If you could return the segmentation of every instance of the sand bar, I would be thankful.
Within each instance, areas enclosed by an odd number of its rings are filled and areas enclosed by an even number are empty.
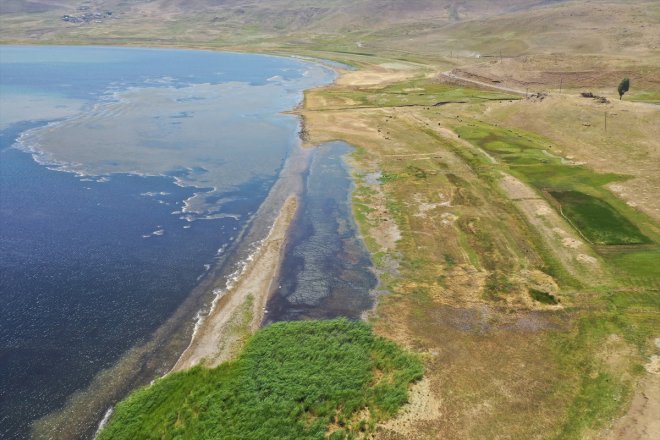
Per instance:
[[[238,281],[220,296],[213,309],[200,325],[193,337],[190,345],[183,353],[171,371],[180,371],[201,363],[209,367],[213,367],[233,357],[239,351],[247,337],[259,328],[263,319],[266,305],[279,271],[289,227],[296,213],[298,204],[296,197],[291,196],[285,202],[268,235],[245,268]]]

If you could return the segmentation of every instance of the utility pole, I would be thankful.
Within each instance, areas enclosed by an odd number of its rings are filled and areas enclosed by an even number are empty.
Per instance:
[[[604,123],[605,121],[604,126],[605,132],[607,132],[607,112],[604,112]]]
[[[563,79],[563,77],[560,77],[560,93],[562,93]]]
[[[502,52],[500,48],[499,55],[500,59],[500,63],[502,63]]]

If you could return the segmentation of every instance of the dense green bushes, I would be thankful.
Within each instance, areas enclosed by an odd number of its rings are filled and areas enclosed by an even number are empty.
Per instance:
[[[378,420],[391,415],[406,401],[408,384],[422,376],[422,366],[417,358],[400,350],[395,344],[374,335],[366,324],[341,319],[330,321],[309,321],[277,323],[263,329],[253,336],[238,359],[213,369],[199,367],[167,376],[149,387],[137,391],[119,404],[109,424],[99,436],[99,440],[146,439],[319,439],[332,432],[332,438],[350,438],[358,432],[370,430]]]

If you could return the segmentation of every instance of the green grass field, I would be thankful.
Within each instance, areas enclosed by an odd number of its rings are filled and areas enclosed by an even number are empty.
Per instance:
[[[238,359],[213,369],[198,367],[169,375],[150,386],[137,391],[118,404],[109,424],[99,436],[98,440],[143,439],[295,439],[352,438],[358,433],[372,431],[376,422],[394,414],[407,400],[407,385],[422,377],[422,364],[416,357],[402,351],[393,343],[374,335],[366,324],[341,319],[330,321],[281,322],[268,326],[253,336]]]
[[[634,378],[644,372],[641,363],[653,350],[650,340],[655,336],[660,320],[657,311],[660,307],[660,297],[654,292],[619,292],[603,295],[597,302],[600,306],[597,311],[584,311],[579,314],[572,332],[557,332],[548,340],[550,349],[554,354],[565,376],[557,390],[558,394],[574,395],[572,402],[568,409],[564,423],[554,439],[584,439],[584,432],[593,426],[602,425],[616,416],[621,404],[629,399]],[[633,363],[622,362],[613,354],[617,351],[635,350],[638,354]],[[617,339],[612,335],[620,335]]]
[[[562,212],[581,233],[585,237],[592,243],[606,245],[635,244],[645,244],[651,241],[642,234],[637,227],[620,214],[607,203],[599,199],[577,191],[551,191],[550,194],[559,202]]]
[[[612,269],[620,274],[624,283],[631,281],[640,282],[650,287],[656,284],[658,274],[657,265],[648,264],[650,256],[656,256],[658,251],[656,230],[653,221],[643,214],[631,208],[603,187],[608,183],[625,180],[626,176],[608,173],[597,173],[584,166],[567,162],[551,153],[550,142],[532,134],[498,127],[475,121],[454,128],[462,138],[483,149],[498,160],[499,165],[491,165],[482,157],[473,156],[473,162],[487,173],[492,169],[496,171],[501,167],[530,184],[561,207],[562,213],[576,230],[592,243],[598,245],[650,245],[644,249],[622,249],[617,252],[599,250]],[[626,271],[618,270],[619,262],[625,263]]]
[[[625,97],[630,101],[637,102],[642,102],[654,104],[660,104],[660,92],[653,92],[641,91],[639,92],[634,92],[629,95]]]
[[[438,106],[450,103],[476,103],[480,102],[521,99],[520,97],[502,92],[486,91],[474,88],[454,86],[440,83],[427,79],[414,79],[377,88],[369,87],[356,87],[351,90],[340,88],[335,89],[329,88],[322,92],[332,106],[333,102],[341,103],[348,99],[358,104],[350,104],[351,108],[360,107],[386,107],[409,106]]]

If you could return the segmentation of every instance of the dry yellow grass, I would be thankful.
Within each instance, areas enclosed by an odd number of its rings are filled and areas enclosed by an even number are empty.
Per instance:
[[[500,164],[485,152],[457,137],[453,130],[465,118],[480,118],[502,126],[537,132],[553,140],[553,154],[571,157],[565,145],[575,145],[573,162],[588,157],[598,160],[603,149],[614,152],[625,136],[639,155],[652,154],[655,110],[633,104],[612,104],[632,126],[628,136],[613,128],[606,148],[578,130],[562,130],[561,121],[550,118],[545,112],[563,114],[574,107],[588,114],[599,109],[597,104],[563,96],[539,103],[526,101],[456,104],[436,108],[406,105],[404,95],[400,105],[363,107],[360,92],[378,94],[398,76],[375,69],[349,73],[331,87],[307,92],[303,112],[310,145],[340,138],[359,148],[351,159],[359,186],[353,199],[361,228],[391,294],[383,297],[373,318],[376,331],[423,354],[426,361],[426,378],[401,416],[379,427],[377,439],[437,438],[573,438],[566,424],[583,374],[568,360],[566,365],[553,342],[554,334],[569,340],[581,337],[574,326],[591,312],[581,311],[585,304],[594,304],[594,292],[570,287],[545,272],[549,259],[586,283],[607,284],[610,274],[600,270],[600,256],[533,190],[512,177],[496,178]],[[631,367],[639,358],[636,350],[612,333],[600,353],[588,343],[569,356],[596,356],[596,370],[617,376],[623,388],[635,382]],[[593,167],[597,171],[621,172],[636,169],[641,179],[654,165],[620,155],[605,168]],[[529,288],[554,293],[562,305],[544,305],[530,299]],[[408,71],[403,84],[428,75],[428,70]],[[639,200],[641,208],[651,210],[654,200]],[[575,124],[575,110],[567,113],[565,122]],[[393,231],[401,236],[398,241],[385,240]],[[600,431],[578,428],[582,435],[591,435]],[[413,95],[421,90],[401,86]],[[368,177],[379,174],[379,183]]]
[[[632,206],[637,207],[656,219],[660,221],[660,174],[658,170],[660,160],[660,109],[642,104],[620,101],[612,96],[610,104],[600,104],[591,99],[587,99],[576,96],[552,95],[540,102],[521,101],[496,105],[483,114],[483,118],[488,121],[540,134],[552,142],[550,150],[556,154],[586,165],[599,172],[624,174],[630,176],[630,180],[609,185],[609,188]]]

